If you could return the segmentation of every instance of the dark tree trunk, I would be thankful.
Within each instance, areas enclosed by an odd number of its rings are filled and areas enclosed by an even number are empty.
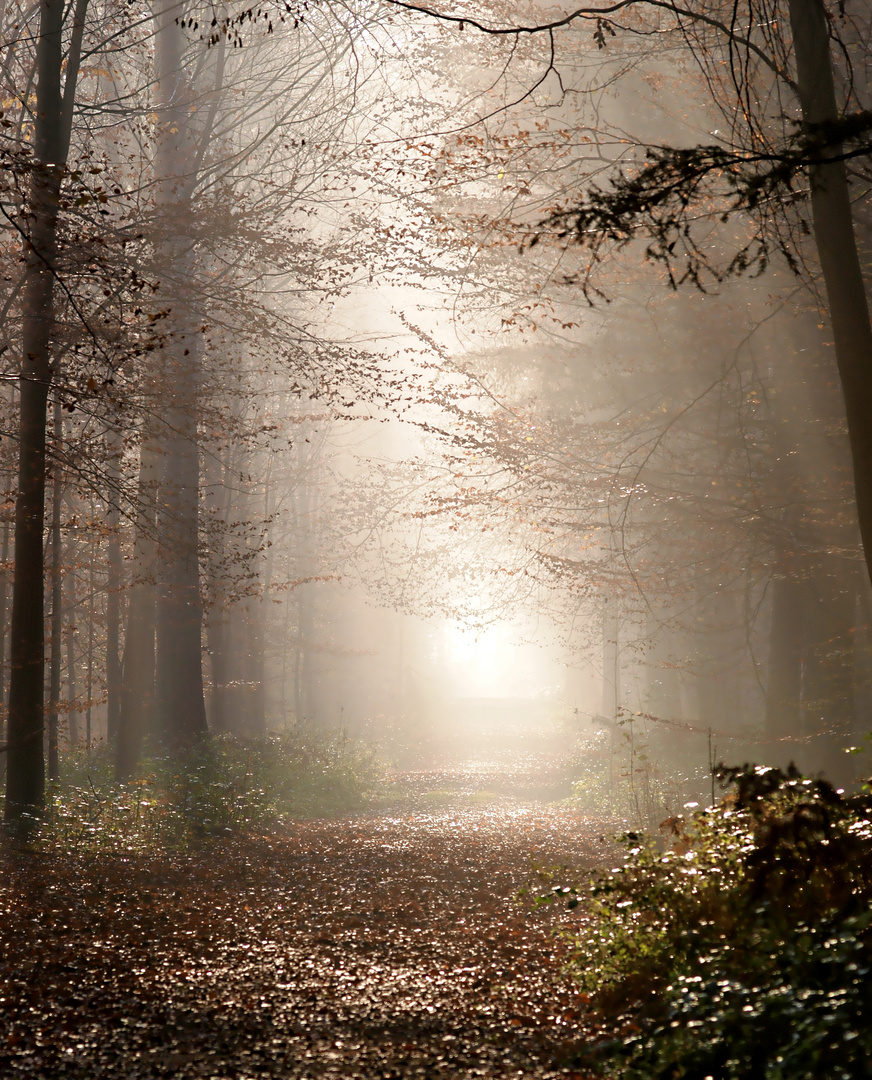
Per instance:
[[[92,707],[95,629],[94,624],[93,600],[95,593],[95,573],[93,559],[90,563],[89,578],[89,598],[88,641],[87,652],[85,698],[86,703],[85,716],[85,729],[86,751],[89,756],[92,748]]]
[[[48,775],[50,780],[57,781],[60,777],[59,750],[59,720],[63,635],[63,602],[61,516],[63,496],[63,484],[60,460],[62,451],[63,425],[60,397],[56,395],[54,406],[54,437],[53,442],[55,459],[53,469],[51,530],[51,615],[48,737]]]
[[[855,619],[858,582],[851,563],[844,559],[833,556],[822,560],[807,583],[806,648],[803,695],[804,731],[817,744],[813,767],[823,769],[832,781],[844,782],[851,771],[844,750],[854,735],[854,654],[856,631]]]
[[[107,516],[108,537],[107,544],[108,576],[106,602],[106,675],[107,697],[107,735],[110,745],[116,746],[120,724],[121,702],[120,617],[120,605],[122,570],[122,557],[119,532],[120,518],[119,506],[120,492],[120,441],[114,431],[107,440],[108,467],[107,472],[110,482],[110,489],[107,496],[108,505]]]
[[[39,811],[44,804],[43,711],[44,700],[43,553],[47,402],[51,379],[50,346],[53,330],[53,296],[60,186],[65,153],[61,95],[63,0],[40,0],[40,25],[37,49],[37,84],[33,166],[29,196],[30,236],[25,252],[26,264],[20,388],[19,472],[15,535],[15,566],[11,628],[11,668],[8,722],[8,767],[5,812],[7,819],[16,819],[26,812]]]
[[[8,596],[8,567],[11,525],[9,518],[4,518],[2,526],[2,552],[0,552],[0,742],[6,742],[6,697],[5,693],[6,679],[7,600]]]
[[[74,573],[70,572],[66,576],[66,593],[64,603],[68,613],[66,631],[68,706],[67,710],[69,743],[71,748],[78,746],[80,741],[79,718],[77,707],[76,632],[77,611],[76,578]],[[73,565],[72,558],[71,541],[67,551],[67,566]]]
[[[867,568],[872,576],[872,326],[853,224],[850,193],[845,162],[835,161],[809,168],[813,229],[828,299],[837,362],[845,404],[854,475],[858,516]],[[788,0],[803,121],[811,127],[838,120],[827,16],[822,0]],[[840,147],[831,147],[828,154],[838,156]]]

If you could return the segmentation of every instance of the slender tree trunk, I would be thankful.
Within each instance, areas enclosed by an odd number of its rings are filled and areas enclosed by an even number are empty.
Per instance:
[[[206,621],[207,645],[210,658],[211,684],[211,695],[209,703],[209,721],[211,729],[216,732],[225,733],[231,730],[232,716],[230,697],[231,667],[231,631],[230,608],[225,586],[227,545],[226,540],[229,523],[231,486],[229,482],[230,463],[227,459],[222,466],[215,454],[209,454],[206,460],[205,472],[207,506],[213,526],[208,542],[208,563],[211,604]]]
[[[223,606],[218,610],[212,610],[207,623],[207,643],[211,661],[212,692],[210,701],[209,722],[213,731],[223,733],[230,730],[230,712],[228,706],[228,688],[229,676],[228,653],[228,623],[226,610]]]
[[[93,560],[91,560],[89,578],[89,594],[90,598],[88,628],[88,643],[86,673],[86,701],[85,724],[86,752],[90,755],[92,744],[92,706],[93,684],[94,650],[94,614],[93,607],[95,591],[95,574]]]
[[[6,742],[6,702],[5,698],[6,672],[7,603],[8,595],[8,567],[11,525],[9,518],[4,518],[2,526],[2,552],[0,552],[0,595],[0,742]]]
[[[60,189],[65,153],[61,95],[63,0],[40,0],[40,27],[37,48],[37,84],[33,163],[29,196],[30,236],[25,252],[26,266],[20,385],[19,472],[16,508],[15,559],[11,630],[11,668],[8,723],[8,767],[5,812],[7,819],[16,819],[26,812],[38,811],[44,804],[43,709],[44,703],[43,548],[47,405],[51,377],[50,347],[54,326],[53,291]]]
[[[69,743],[71,748],[77,747],[80,741],[79,720],[77,705],[76,650],[76,626],[78,606],[75,574],[70,568],[66,576],[66,593],[64,603],[68,613],[66,631],[68,706],[67,710]],[[67,553],[67,567],[73,567],[71,544],[71,539]]]
[[[618,721],[620,716],[621,696],[620,643],[620,618],[615,601],[606,599],[603,604],[602,619],[603,650],[602,659],[602,713],[609,721],[609,799],[611,804],[614,796],[617,779],[616,756],[618,748]]]
[[[781,551],[772,585],[772,605],[766,701],[766,733],[769,740],[793,740],[801,734],[800,712],[802,659],[804,642],[805,590],[787,556]]]
[[[602,627],[603,635],[602,712],[605,717],[611,720],[617,720],[621,701],[620,688],[619,643],[620,624],[614,601],[606,601],[603,608],[603,622]]]
[[[141,435],[139,475],[137,489],[137,515],[133,559],[134,581],[129,593],[126,630],[121,672],[120,703],[116,744],[115,774],[118,780],[128,779],[135,774],[141,754],[144,735],[154,729],[155,639],[155,586],[153,578],[156,550],[155,539],[158,478],[160,462],[151,425],[147,422]]]
[[[834,161],[809,168],[813,229],[828,298],[837,362],[845,402],[859,522],[867,567],[872,577],[872,326],[852,218],[851,199],[845,162]],[[788,0],[803,121],[813,129],[819,125],[838,120],[827,16],[822,0]],[[835,158],[841,151],[840,147],[831,147],[827,153]]]
[[[259,594],[248,598],[244,607],[244,623],[247,638],[244,656],[246,691],[246,728],[249,734],[262,737],[266,732],[265,662],[264,655],[263,604]]]
[[[63,637],[63,601],[61,518],[63,495],[63,483],[61,465],[63,430],[62,411],[60,397],[56,393],[54,407],[54,455],[51,530],[51,619],[50,642],[50,673],[48,739],[48,775],[50,780],[56,781],[60,778],[59,755],[59,718]]]
[[[108,473],[111,488],[107,494],[107,525],[108,529],[107,548],[108,574],[106,600],[106,675],[107,697],[107,737],[110,745],[116,746],[120,724],[121,704],[120,610],[122,571],[122,557],[119,531],[120,519],[120,463],[121,445],[117,433],[112,431],[107,439]]]

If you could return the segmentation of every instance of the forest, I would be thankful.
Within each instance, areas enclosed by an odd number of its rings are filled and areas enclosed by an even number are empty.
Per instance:
[[[872,6],[865,0],[599,0],[581,8],[540,0],[262,0],[5,0],[0,8],[0,718],[0,1076],[42,1078],[255,1077],[779,1080],[872,1075],[872,141]]]

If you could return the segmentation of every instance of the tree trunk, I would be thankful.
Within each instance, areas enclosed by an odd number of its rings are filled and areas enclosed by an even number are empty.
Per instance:
[[[206,622],[207,645],[210,658],[211,688],[208,716],[211,729],[216,732],[225,733],[231,730],[232,714],[230,695],[231,669],[231,632],[230,607],[226,589],[226,539],[229,526],[231,484],[229,478],[231,469],[227,458],[222,466],[216,454],[212,453],[206,456],[205,472],[206,502],[212,524],[212,530],[207,539],[209,588],[211,601]]]
[[[9,545],[11,528],[9,519],[4,518],[2,526],[2,554],[0,554],[0,742],[6,742],[6,703],[5,699],[6,657],[8,578]]]
[[[197,408],[200,396],[202,337],[189,292],[197,257],[188,226],[192,219],[191,190],[196,166],[189,123],[193,105],[190,84],[182,63],[183,34],[177,20],[178,6],[168,2],[156,12],[156,58],[160,128],[157,158],[158,226],[164,278],[160,299],[170,308],[161,355],[165,402],[162,414],[166,427],[159,513],[160,554],[156,620],[156,697],[161,737],[168,747],[181,749],[207,734],[201,643],[203,613],[200,592],[198,539],[199,507],[199,451],[197,435]]]
[[[857,588],[856,565],[842,558],[832,556],[823,558],[807,583],[806,650],[803,693],[804,733],[813,739],[815,743],[814,768],[824,770],[831,782],[845,782],[851,771],[843,749],[851,743],[854,732],[854,658]]]
[[[127,612],[127,622],[121,671],[120,704],[116,744],[115,775],[118,780],[128,779],[135,774],[141,754],[144,735],[154,727],[155,641],[155,589],[154,580],[157,480],[160,464],[150,424],[147,420],[141,436],[139,473],[137,489],[137,514],[133,564],[134,581],[130,591]]]
[[[264,615],[263,602],[259,595],[248,597],[243,610],[243,624],[246,630],[247,639],[244,653],[246,694],[245,724],[248,734],[258,737],[266,734],[266,697],[263,619]]]
[[[107,494],[107,526],[109,531],[107,541],[108,576],[106,600],[106,675],[107,697],[107,737],[110,745],[116,746],[120,724],[121,700],[120,625],[120,596],[122,573],[122,557],[119,532],[120,518],[119,504],[120,496],[120,463],[121,445],[117,433],[112,431],[107,439],[107,475],[110,481],[110,488]]]
[[[211,729],[216,732],[225,733],[230,730],[231,719],[228,694],[229,672],[228,641],[228,621],[226,607],[222,604],[218,609],[211,612],[207,625],[207,643],[211,661],[212,692],[210,701],[209,718]]]
[[[858,517],[867,567],[872,578],[872,326],[855,235],[846,167],[844,161],[834,161],[809,167],[813,229],[828,299],[837,362],[845,404],[854,475]],[[788,0],[796,61],[798,90],[804,123],[812,128],[838,119],[827,17],[822,0]],[[826,156],[838,157],[841,147],[830,147]]]
[[[69,744],[70,748],[77,747],[80,741],[79,720],[77,706],[76,649],[76,626],[78,606],[75,573],[69,572],[66,576],[66,593],[64,603],[68,614],[66,632],[68,703],[67,713]],[[74,565],[72,561],[72,537],[67,552],[67,566]]]
[[[95,593],[95,574],[93,560],[90,560],[89,577],[89,595],[90,599],[89,608],[85,698],[86,702],[85,727],[86,752],[89,756],[92,748],[92,706],[95,628],[94,623],[93,600]]]
[[[800,712],[802,659],[804,642],[805,590],[787,556],[781,551],[772,585],[772,606],[766,699],[766,734],[768,740],[794,740],[801,734]],[[792,753],[776,755],[779,764],[786,764]]]
[[[602,715],[610,720],[617,720],[620,708],[621,695],[620,690],[619,645],[620,624],[615,601],[606,600],[603,607],[602,626],[603,639],[602,670]]]
[[[19,473],[15,534],[15,565],[11,628],[11,668],[8,723],[8,765],[5,816],[13,821],[25,813],[39,811],[44,804],[43,709],[44,697],[43,552],[47,403],[51,378],[50,349],[54,319],[53,295],[60,188],[65,154],[61,95],[63,0],[40,0],[40,26],[37,47],[37,83],[33,162],[29,196],[30,238],[25,250],[26,268],[20,386]]]
[[[198,524],[198,492],[199,464],[194,417],[185,409],[173,408],[169,413],[172,431],[165,444],[165,463],[160,492],[159,534],[160,538],[160,576],[157,594],[156,630],[156,697],[161,736],[169,748],[183,748],[207,733],[203,680],[201,640],[202,608],[199,589]]]
[[[51,529],[51,610],[49,716],[48,723],[48,776],[52,782],[60,779],[59,756],[59,719],[63,633],[63,613],[61,516],[63,496],[63,490],[60,458],[62,450],[63,424],[60,397],[56,393],[54,407],[54,454]]]

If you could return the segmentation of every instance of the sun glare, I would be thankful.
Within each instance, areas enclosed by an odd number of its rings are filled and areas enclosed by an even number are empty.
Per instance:
[[[482,629],[472,629],[457,622],[446,626],[444,632],[445,657],[448,680],[456,696],[492,698],[535,696],[547,688],[546,662],[541,649],[532,645],[518,645],[513,642],[512,628],[501,625]]]

